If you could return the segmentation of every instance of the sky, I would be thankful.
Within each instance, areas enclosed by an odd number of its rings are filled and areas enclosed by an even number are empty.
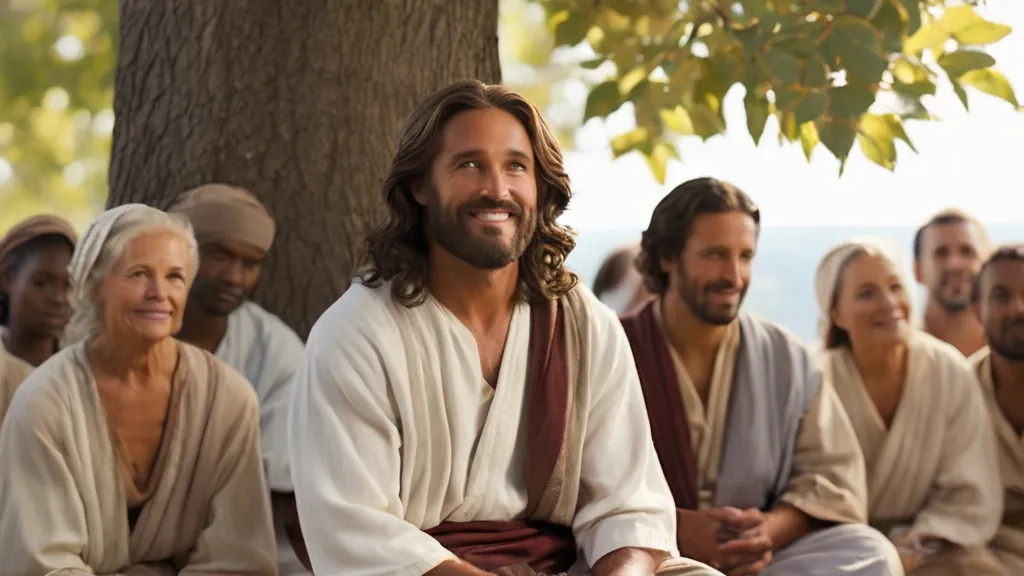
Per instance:
[[[808,164],[798,144],[777,144],[777,122],[770,120],[758,148],[746,130],[742,87],[735,86],[725,99],[726,133],[703,142],[697,137],[682,138],[679,151],[683,162],[671,162],[664,187],[656,182],[642,157],[635,152],[612,161],[608,140],[632,127],[631,109],[622,108],[606,121],[592,118],[577,132],[575,149],[566,154],[566,163],[575,194],[568,211],[561,220],[579,230],[644,229],[657,202],[676,185],[694,177],[711,176],[734,183],[753,197],[760,207],[765,226],[896,226],[917,224],[944,207],[956,206],[972,213],[985,223],[1024,223],[1024,178],[1020,178],[1024,155],[1024,115],[1002,100],[967,88],[971,112],[966,112],[948,85],[940,84],[937,96],[927,105],[943,119],[936,122],[908,122],[906,129],[919,154],[897,141],[898,161],[894,173],[865,160],[856,144],[841,179],[838,175],[838,161],[820,144]],[[989,0],[987,7],[978,10],[986,18],[1012,26],[1015,31],[995,45],[986,48],[1017,91],[1018,100],[1024,101],[1024,0]],[[575,97],[585,100],[585,90]]]

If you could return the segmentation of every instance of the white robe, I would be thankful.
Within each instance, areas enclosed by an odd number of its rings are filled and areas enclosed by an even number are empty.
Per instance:
[[[970,366],[962,354],[950,345],[920,331],[915,331],[911,339],[904,388],[890,425],[886,426],[865,388],[851,351],[846,346],[824,352],[824,369],[830,375],[858,436],[867,463],[869,495],[868,515],[870,523],[886,533],[895,526],[907,526],[912,532],[936,537],[969,550],[981,548],[994,536],[999,524],[1003,500],[994,439],[982,393]]]
[[[276,571],[271,514],[259,456],[256,398],[242,377],[204,351],[186,344],[180,344],[180,360],[173,379],[179,400],[172,405],[145,499],[133,528],[129,528],[128,493],[117,451],[85,350],[84,342],[58,352],[39,368],[19,387],[0,433],[0,574],[21,576],[78,575],[173,575],[208,576],[221,575],[272,576]]]
[[[280,319],[252,301],[246,301],[228,317],[227,330],[214,353],[216,357],[241,373],[255,389],[259,401],[262,456],[268,486],[271,491],[289,493],[293,491],[289,466],[287,434],[287,420],[294,376],[302,362],[303,344],[297,334]],[[280,576],[294,576],[309,573],[301,564],[296,556],[282,524],[277,518],[275,528],[277,540]]]
[[[514,310],[505,345],[498,382],[493,392],[482,376],[476,341],[466,326],[431,296],[421,306],[406,308],[392,301],[388,284],[372,289],[356,283],[316,323],[308,340],[304,364],[298,375],[290,420],[293,478],[302,528],[313,567],[318,574],[421,575],[454,556],[423,530],[447,521],[523,519],[529,503],[523,464],[525,459],[524,392],[526,388],[531,308],[523,303]],[[568,296],[581,302],[590,316],[582,328],[588,349],[582,351],[579,370],[590,375],[574,402],[583,402],[581,450],[571,466],[579,479],[572,530],[587,566],[621,546],[665,550],[678,557],[674,505],[653,447],[641,391],[626,337],[614,314],[581,286]],[[692,573],[717,574],[700,566]]]
[[[0,342],[0,424],[2,424],[6,412],[15,392],[20,385],[31,373],[34,369],[31,365],[9,353]]]

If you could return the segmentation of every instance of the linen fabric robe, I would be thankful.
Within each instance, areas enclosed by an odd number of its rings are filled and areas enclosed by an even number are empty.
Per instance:
[[[0,425],[2,425],[5,415],[16,390],[21,384],[33,371],[34,367],[6,351],[2,343],[0,343]]]
[[[797,338],[775,325],[743,313],[728,329],[718,351],[711,375],[706,409],[682,362],[666,338],[657,299],[639,311],[622,319],[638,366],[658,456],[667,475],[678,509],[704,509],[723,506],[769,510],[784,502],[815,519],[839,525],[812,532],[776,553],[775,561],[762,574],[767,575],[840,573],[882,576],[899,572],[896,551],[882,535],[864,525],[866,518],[866,484],[864,464],[852,427],[830,384],[823,379],[810,354]]]
[[[671,496],[654,455],[637,379],[624,336],[613,314],[581,286],[559,300],[564,370],[563,410],[554,403],[537,404],[537,390],[528,385],[530,356],[539,349],[531,341],[531,306],[520,302],[513,311],[496,386],[492,389],[482,376],[477,345],[473,335],[454,315],[429,295],[424,303],[409,309],[391,300],[389,283],[373,288],[356,283],[316,322],[308,342],[289,421],[293,479],[306,544],[316,574],[420,575],[457,556],[431,535],[453,524],[522,521],[553,525],[571,533],[580,554],[570,574],[587,574],[595,561],[621,547],[638,547],[666,551],[677,557]],[[658,574],[718,574],[703,565],[677,559]],[[553,471],[537,466],[536,451],[544,449],[542,427],[558,453]],[[539,483],[545,486],[539,496],[528,487]]]
[[[260,457],[257,402],[251,388],[240,375],[205,352],[182,342],[174,380],[177,401],[152,470],[160,471],[133,527],[129,528],[127,495],[130,491],[123,481],[115,434],[109,426],[83,342],[57,353],[24,382],[14,398],[0,437],[0,574],[35,576],[54,574],[150,574],[271,576],[276,573],[273,530]]]
[[[915,533],[934,537],[950,543],[928,559],[919,573],[938,574],[996,574],[983,548],[997,531],[1003,500],[994,440],[985,403],[976,378],[965,358],[952,346],[916,329],[909,342],[907,373],[901,399],[890,424],[887,428],[864,385],[850,349],[844,346],[823,352],[823,369],[830,375],[859,439],[868,469],[868,521],[888,535],[894,526],[905,526]]]
[[[270,491],[285,493],[293,493],[289,464],[287,419],[291,399],[294,376],[302,362],[303,344],[297,334],[281,320],[252,301],[246,301],[229,315],[225,334],[214,352],[216,357],[242,374],[255,390],[259,401],[260,423],[260,438],[264,470]],[[280,519],[274,519],[280,576],[293,576],[310,573],[302,565],[295,553]]]
[[[1024,574],[1024,441],[1007,419],[998,403],[991,365],[991,351],[986,347],[971,356],[970,361],[982,387],[996,439],[999,464],[1004,493],[1004,506],[1001,524],[989,546],[1006,568],[1008,574]]]

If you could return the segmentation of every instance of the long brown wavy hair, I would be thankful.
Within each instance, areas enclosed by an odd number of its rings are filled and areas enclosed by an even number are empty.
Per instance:
[[[570,202],[571,190],[558,143],[534,106],[517,93],[498,85],[489,85],[473,80],[454,83],[431,94],[413,112],[404,127],[395,157],[383,187],[383,196],[389,215],[366,237],[364,263],[357,275],[364,285],[375,287],[392,280],[392,298],[409,308],[420,304],[426,299],[427,258],[429,247],[425,229],[425,209],[413,197],[413,187],[430,178],[431,166],[442,145],[442,130],[451,119],[462,112],[491,108],[502,110],[516,117],[524,127],[531,142],[536,164],[538,191],[537,224],[534,234],[519,262],[519,296],[531,302],[539,302],[555,299],[571,290],[578,282],[577,276],[563,267],[567,256],[575,248],[574,231],[555,222]]]

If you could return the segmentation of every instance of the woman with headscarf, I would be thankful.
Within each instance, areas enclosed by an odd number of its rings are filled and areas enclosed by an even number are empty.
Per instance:
[[[138,204],[119,207],[103,213],[88,227],[70,262],[72,315],[65,348],[27,378],[13,398],[0,439],[0,573],[33,576],[60,573],[114,575],[192,574],[275,575],[275,542],[260,455],[257,402],[251,387],[242,377],[208,353],[174,339],[197,264],[197,246],[186,219]]]
[[[885,244],[872,238],[842,242],[825,254],[816,272],[816,295],[821,314],[824,375],[831,378],[858,436],[868,468],[868,522],[891,537],[899,550],[908,574],[915,576],[1003,575],[1002,569],[985,547],[999,525],[1002,509],[1002,493],[994,442],[982,394],[968,363],[955,348],[909,325],[910,305],[908,291],[897,260]]]
[[[77,238],[72,226],[62,218],[52,215],[37,215],[29,218],[14,226],[0,241],[0,339],[8,352],[37,367],[57,351],[59,341],[70,316],[67,297],[68,287],[68,266]]]

